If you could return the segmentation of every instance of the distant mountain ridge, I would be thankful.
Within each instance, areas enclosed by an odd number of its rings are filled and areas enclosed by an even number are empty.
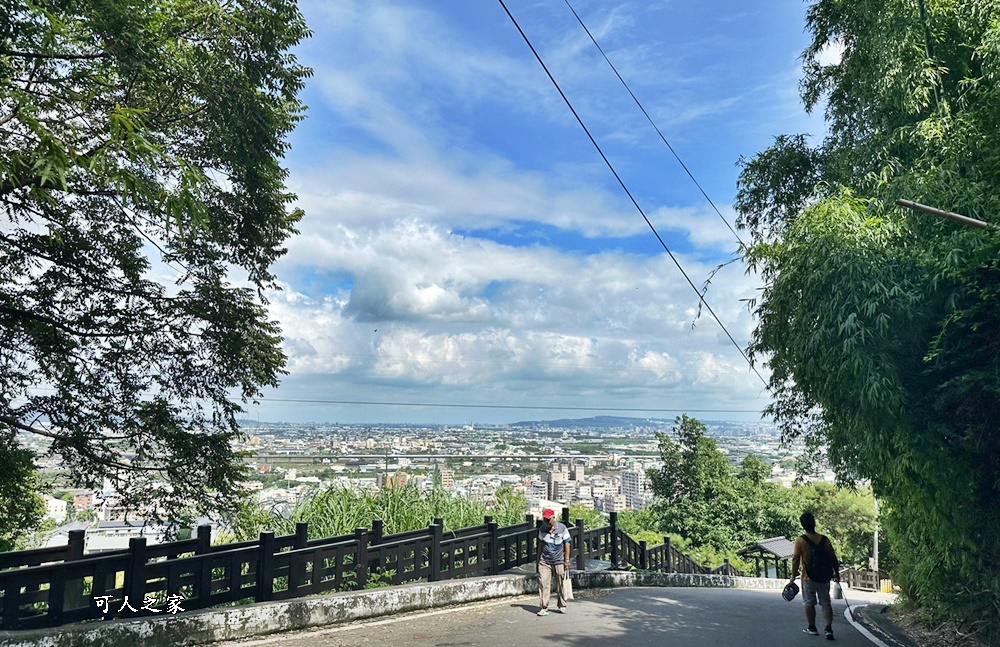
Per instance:
[[[595,428],[604,429],[626,427],[669,427],[673,426],[673,420],[662,420],[650,418],[640,418],[613,416],[596,416],[588,418],[547,420],[539,421],[522,421],[511,423],[510,427],[525,428],[536,428],[542,426],[546,426],[550,428]]]

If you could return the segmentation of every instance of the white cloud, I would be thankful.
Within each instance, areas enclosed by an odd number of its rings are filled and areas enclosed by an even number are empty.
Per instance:
[[[438,401],[464,400],[500,390],[505,398],[528,398],[535,403],[602,392],[607,400],[663,397],[672,392],[690,406],[693,388],[708,388],[724,398],[752,383],[737,351],[707,315],[696,321],[697,298],[665,256],[641,257],[612,252],[582,257],[541,247],[517,248],[448,234],[440,228],[415,220],[376,230],[348,230],[341,225],[328,228],[329,241],[314,236],[298,240],[292,250],[297,258],[307,258],[314,269],[351,276],[354,288],[318,299],[288,290],[272,301],[272,314],[284,324],[289,367],[295,377],[319,372],[336,381],[338,392],[358,390],[359,385],[375,383],[388,390],[449,388],[435,395]],[[736,299],[753,283],[734,268],[726,268],[708,295],[734,335],[743,343],[749,333],[749,318]],[[703,276],[709,268],[693,259],[681,257],[692,276]]]
[[[845,51],[845,46],[842,41],[837,40],[826,44],[816,55],[813,59],[821,66],[825,66],[838,65],[841,61],[843,55]]]

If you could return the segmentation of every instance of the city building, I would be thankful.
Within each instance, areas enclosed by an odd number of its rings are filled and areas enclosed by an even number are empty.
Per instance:
[[[600,501],[602,505],[598,508],[603,512],[607,513],[614,512],[623,512],[627,510],[625,494],[608,494]]]
[[[60,524],[64,522],[68,515],[68,502],[48,496],[45,497],[46,517]]]
[[[75,494],[73,505],[75,512],[80,512],[93,509],[95,501],[95,497],[94,493]]]
[[[575,481],[558,481],[553,484],[552,498],[558,501],[569,502],[575,499],[577,495],[577,487]]]
[[[633,510],[642,510],[652,502],[653,496],[648,476],[645,470],[639,469],[632,469],[621,472],[621,489],[626,501],[626,508]]]

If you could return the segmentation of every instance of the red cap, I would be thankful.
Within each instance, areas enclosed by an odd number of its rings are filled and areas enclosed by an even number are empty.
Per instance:
[[[549,519],[554,518],[555,514],[554,510],[550,509],[545,509],[542,514],[542,518],[545,519]]]

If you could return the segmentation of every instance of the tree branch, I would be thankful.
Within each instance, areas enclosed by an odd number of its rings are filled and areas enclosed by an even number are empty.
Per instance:
[[[111,57],[109,53],[93,54],[46,54],[0,49],[0,56],[9,56],[19,58],[51,60],[90,60],[107,58]]]
[[[56,434],[43,430],[38,429],[28,425],[26,425],[14,419],[9,418],[5,416],[0,416],[0,424],[6,424],[16,429],[57,440],[65,440],[67,437],[63,435]]]
[[[120,333],[103,333],[79,331],[64,323],[52,318],[25,310],[15,309],[4,305],[0,305],[0,314],[6,314],[15,317],[20,317],[32,319],[39,322],[48,324],[69,334],[85,338],[107,339],[125,337],[144,334],[149,330],[137,331],[128,331]]]

